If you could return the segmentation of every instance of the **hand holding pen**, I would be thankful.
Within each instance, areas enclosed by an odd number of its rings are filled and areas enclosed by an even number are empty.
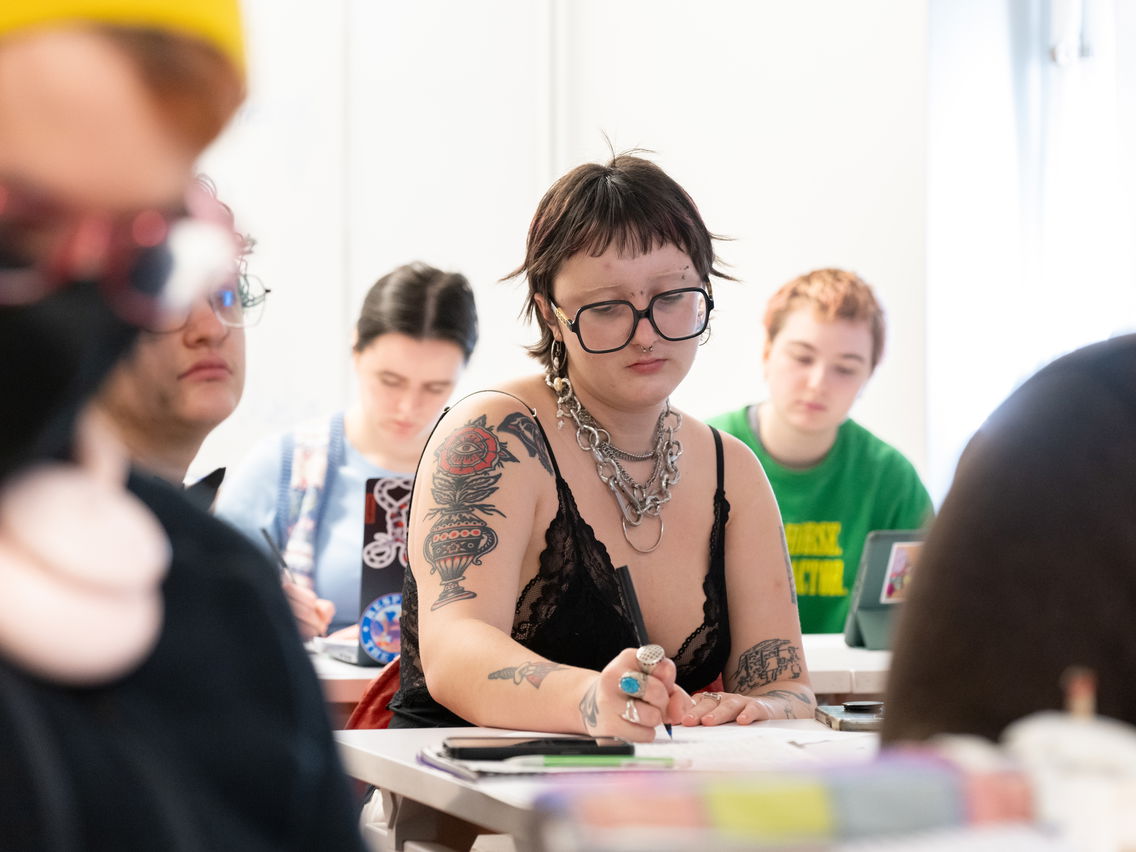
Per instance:
[[[285,593],[297,623],[301,638],[305,641],[314,637],[325,635],[335,613],[335,605],[331,601],[319,598],[309,584],[298,581],[296,576],[287,564],[278,546],[267,529],[262,528],[261,532],[270,550],[276,559]]]
[[[649,742],[655,739],[657,726],[669,724],[673,716],[672,699],[676,689],[682,692],[675,684],[675,667],[673,661],[663,656],[660,646],[647,645],[647,649],[659,649],[659,661],[646,673],[636,654],[643,649],[625,648],[600,672],[594,691],[594,713],[587,729],[589,734],[615,736],[635,742]]]

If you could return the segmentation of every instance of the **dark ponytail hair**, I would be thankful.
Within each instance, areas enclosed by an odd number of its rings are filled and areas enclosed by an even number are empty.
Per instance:
[[[388,333],[401,333],[417,339],[435,339],[453,342],[460,347],[467,362],[472,353],[478,339],[478,324],[475,300],[469,281],[459,273],[441,271],[427,264],[417,261],[397,268],[379,279],[366,294],[356,325],[357,335],[354,351],[362,351],[379,336]]]

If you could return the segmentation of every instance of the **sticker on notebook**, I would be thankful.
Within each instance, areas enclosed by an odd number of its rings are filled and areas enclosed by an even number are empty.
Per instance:
[[[886,604],[902,603],[909,593],[912,572],[915,566],[922,542],[897,542],[892,546],[881,591],[880,602]]]

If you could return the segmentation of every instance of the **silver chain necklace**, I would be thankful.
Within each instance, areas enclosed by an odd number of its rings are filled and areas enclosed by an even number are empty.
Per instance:
[[[677,463],[683,452],[681,443],[675,436],[682,424],[682,414],[671,410],[668,401],[656,424],[652,449],[640,454],[628,452],[612,445],[609,431],[601,426],[577,398],[568,377],[546,377],[546,382],[556,395],[558,429],[562,429],[567,418],[576,425],[576,441],[581,450],[591,453],[600,479],[610,490],[621,512],[621,525],[625,539],[639,553],[650,553],[659,546],[665,528],[661,513],[663,506],[672,499],[671,488],[681,480]],[[658,536],[650,547],[642,548],[631,539],[627,527],[639,527],[646,516],[659,521]],[[626,470],[619,461],[655,461],[652,471],[645,483],[639,484]]]

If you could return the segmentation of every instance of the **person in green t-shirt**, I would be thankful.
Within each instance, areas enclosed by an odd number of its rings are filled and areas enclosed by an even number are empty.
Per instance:
[[[839,269],[819,269],[788,282],[770,298],[765,315],[764,371],[769,399],[710,419],[706,422],[741,439],[756,453],[772,486],[781,511],[798,594],[802,633],[842,632],[866,534],[877,529],[917,529],[930,521],[933,503],[914,468],[902,454],[847,416],[882,356],[885,332],[883,312],[869,286],[855,274]]]

